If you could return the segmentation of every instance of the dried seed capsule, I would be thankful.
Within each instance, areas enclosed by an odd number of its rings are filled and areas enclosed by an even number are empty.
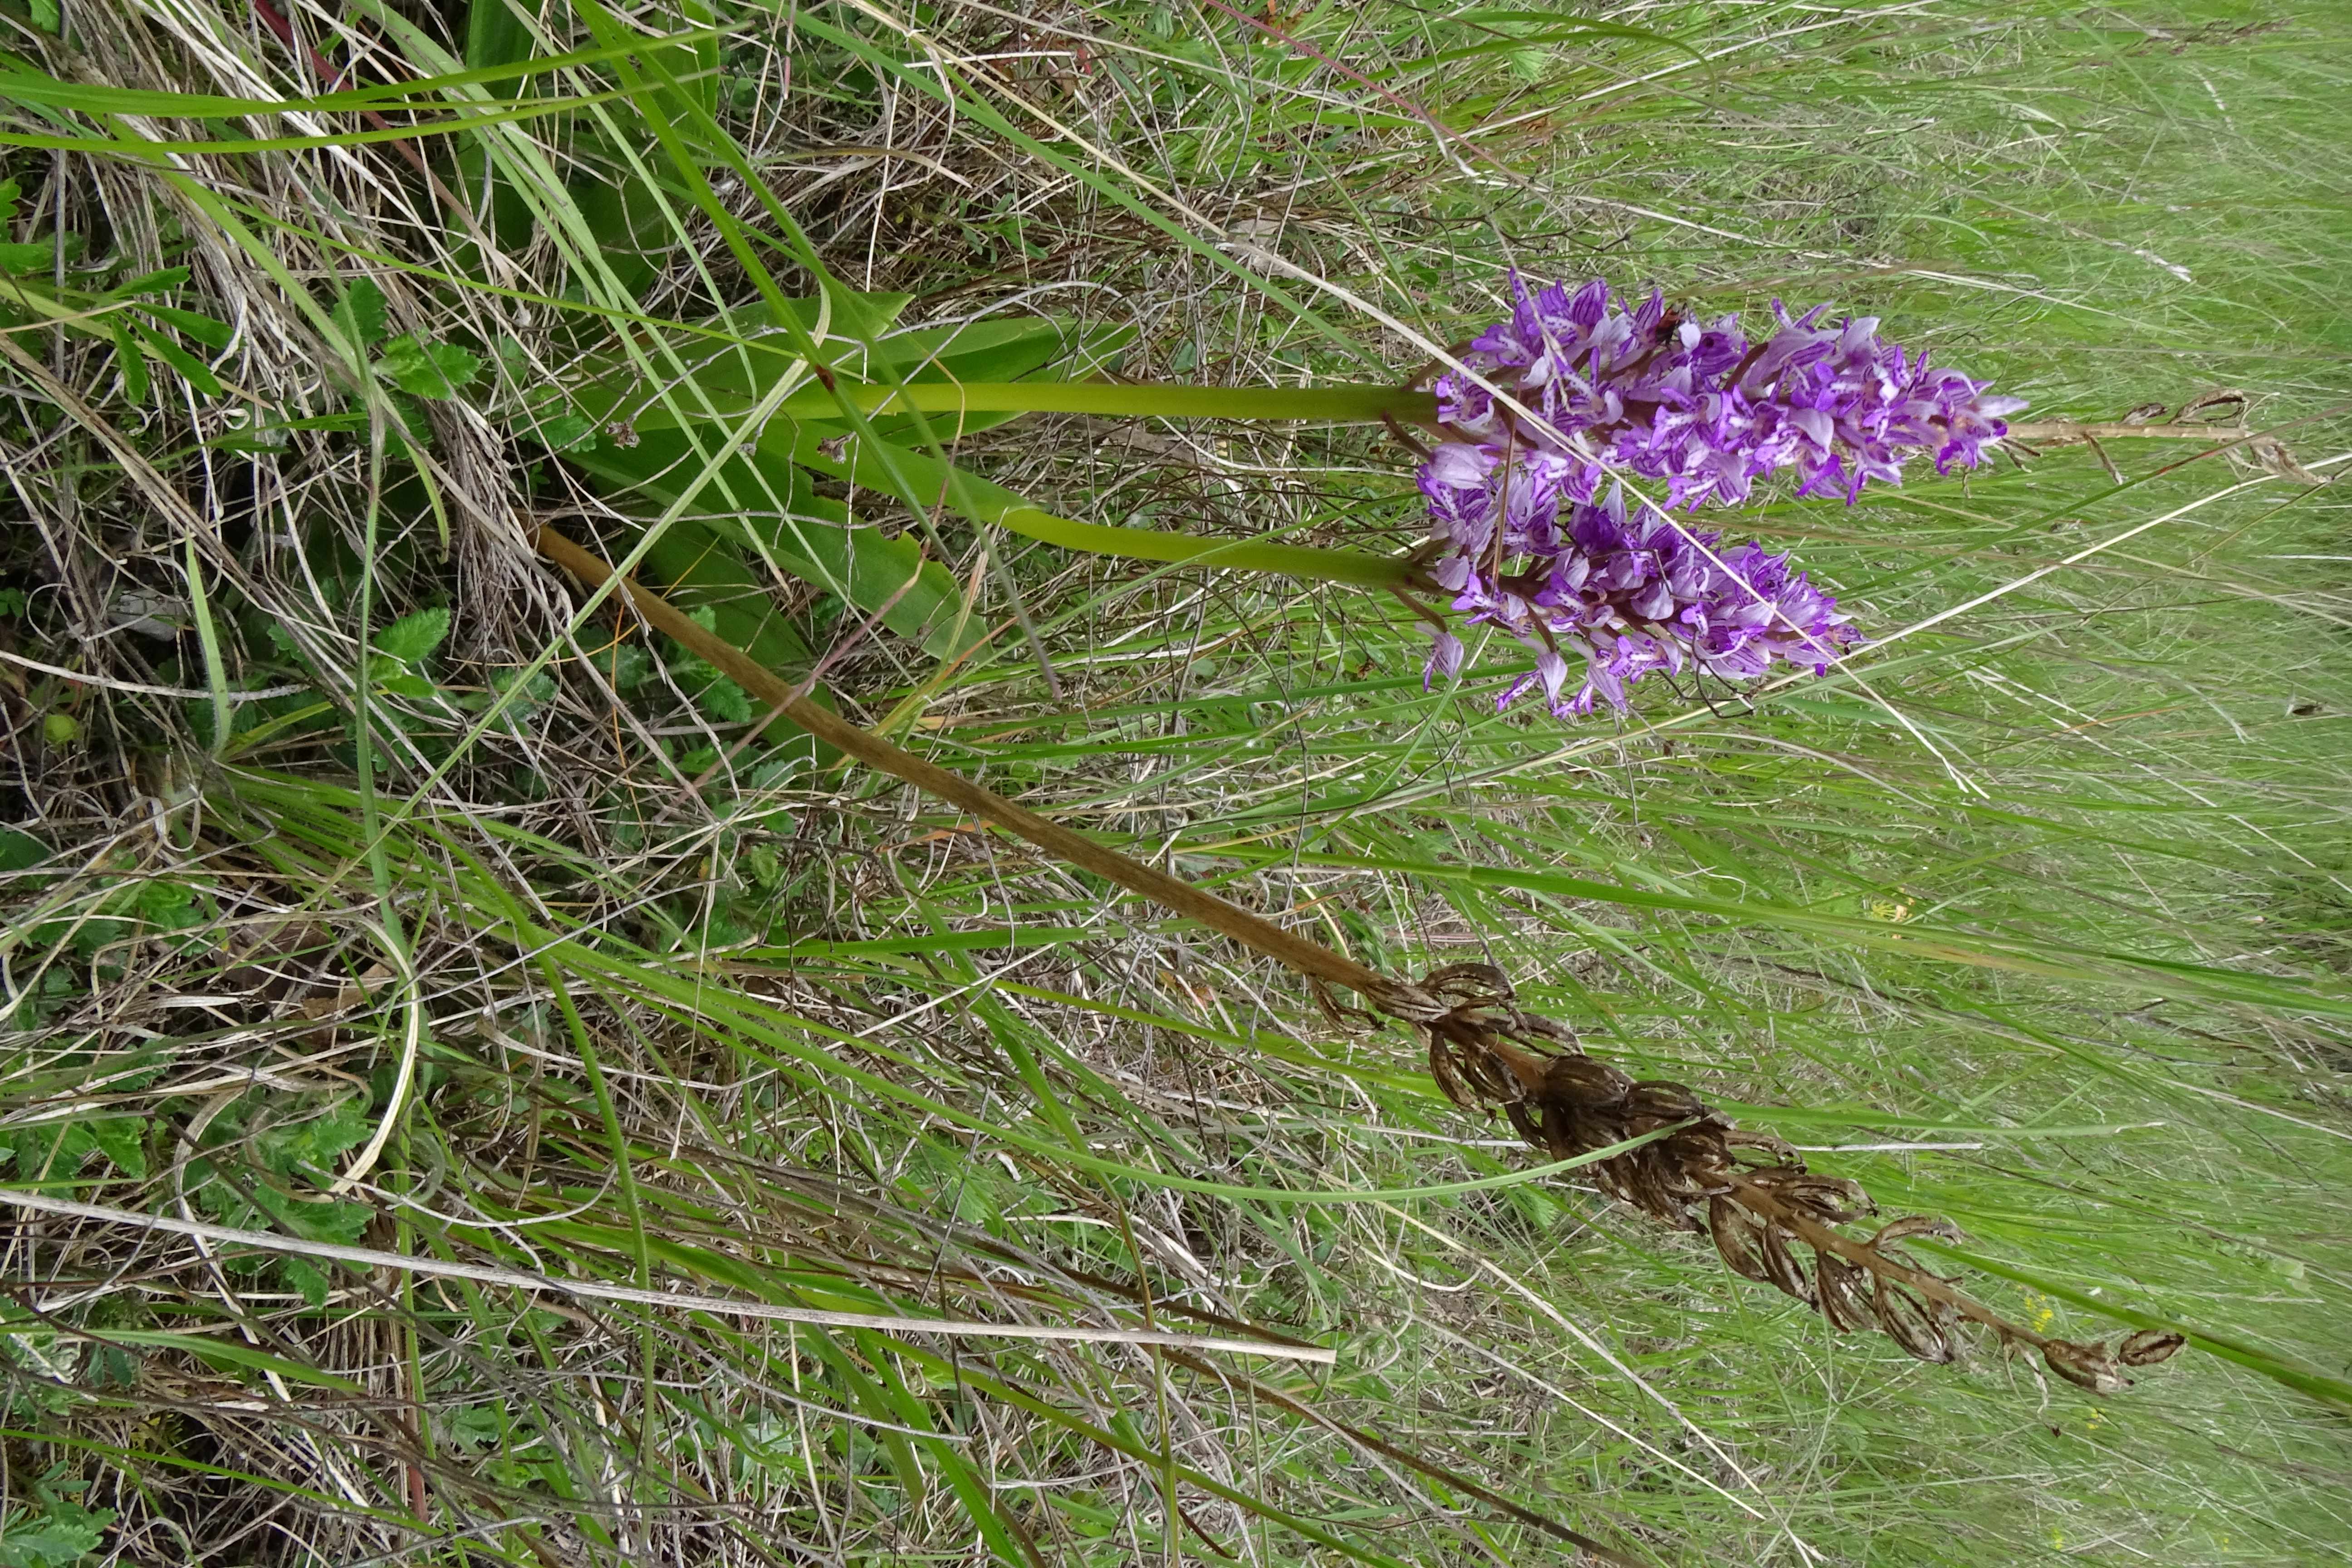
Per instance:
[[[2099,1347],[2053,1340],[2042,1346],[2044,1361],[2051,1370],[2066,1380],[2098,1394],[2114,1394],[2129,1386],[2131,1381],[2123,1375],[2115,1362]]]
[[[1762,1228],[1763,1258],[1773,1284],[1786,1294],[1810,1306],[1817,1303],[1812,1285],[1792,1246],[1793,1237],[1779,1226],[1767,1222]]]
[[[1846,1332],[1866,1330],[1874,1324],[1874,1313],[1871,1299],[1871,1280],[1867,1273],[1830,1253],[1817,1250],[1815,1276],[1822,1314],[1836,1331]]]
[[[2114,1353],[2115,1360],[2126,1365],[2139,1366],[2154,1364],[2168,1359],[2188,1342],[2183,1335],[2170,1331],[2143,1330],[2126,1337],[2119,1342]]]
[[[1951,1342],[1932,1318],[1925,1303],[1914,1292],[1883,1279],[1878,1282],[1873,1300],[1874,1311],[1881,1327],[1904,1351],[1918,1359],[1940,1365],[1955,1359]]]
[[[1612,1066],[1588,1056],[1575,1055],[1556,1058],[1547,1068],[1543,1093],[1549,1099],[1555,1098],[1591,1106],[1614,1105],[1623,1100],[1634,1086],[1630,1077]]]
[[[1719,1255],[1729,1268],[1745,1278],[1764,1283],[1773,1282],[1760,1257],[1761,1231],[1738,1206],[1727,1198],[1712,1198],[1707,1206],[1708,1228]]]

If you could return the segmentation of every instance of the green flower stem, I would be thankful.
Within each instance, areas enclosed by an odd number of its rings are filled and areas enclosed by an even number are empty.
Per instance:
[[[1027,412],[1078,413],[1115,417],[1209,417],[1259,420],[1289,419],[1349,423],[1435,424],[1434,395],[1391,386],[1240,387],[1042,381],[1019,383],[922,383],[901,386],[844,384],[839,390],[867,414],[877,416],[912,411],[933,414]],[[838,420],[840,413],[833,394],[819,388],[799,393],[784,403],[780,412],[803,420]]]
[[[1326,550],[1255,541],[1223,542],[1178,533],[1110,527],[1063,518],[1032,508],[1017,508],[1003,513],[994,520],[1005,529],[1065,549],[1153,561],[1193,563],[1377,588],[1401,588],[1412,584],[1413,574],[1404,561],[1337,550]]]
[[[976,519],[1063,549],[1162,563],[1187,563],[1381,589],[1411,586],[1415,577],[1406,560],[1340,550],[1327,550],[1264,541],[1204,539],[1179,532],[1115,527],[1057,517],[1034,507],[1016,492],[965,474],[965,487]],[[777,422],[763,435],[762,446],[814,471],[879,489],[879,466],[861,443],[852,439],[839,458],[827,453],[812,431]],[[901,470],[936,494],[945,491],[946,468],[926,454],[894,447],[892,455]]]

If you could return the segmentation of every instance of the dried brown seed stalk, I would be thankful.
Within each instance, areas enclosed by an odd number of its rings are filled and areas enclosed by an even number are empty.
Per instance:
[[[2061,1377],[2103,1394],[2129,1384],[2121,1368],[2155,1363],[2182,1348],[2181,1336],[2152,1330],[2131,1335],[2111,1349],[2049,1338],[1998,1315],[1893,1249],[1913,1236],[1959,1236],[1950,1222],[1915,1216],[1894,1219],[1865,1243],[1833,1229],[1875,1211],[1857,1183],[1809,1172],[1794,1150],[1773,1135],[1740,1130],[1679,1083],[1638,1080],[1582,1052],[1569,1027],[1520,1010],[1507,976],[1487,964],[1448,965],[1415,984],[1398,981],[1168,873],[1141,864],[845,721],[641,585],[622,578],[617,589],[647,620],[803,729],[849,755],[999,826],[1063,859],[1244,943],[1302,973],[1332,1016],[1371,1021],[1375,1013],[1409,1024],[1427,1046],[1431,1075],[1457,1105],[1503,1111],[1530,1144],[1565,1160],[1648,1135],[1653,1141],[1588,1167],[1603,1192],[1674,1226],[1710,1237],[1728,1268],[1812,1306],[1843,1332],[1874,1326],[1920,1360],[1951,1362],[1961,1323],[1974,1322],[2003,1346],[2031,1345]],[[614,577],[609,564],[551,529],[540,531],[539,552],[593,584]],[[1374,1012],[1343,1007],[1332,988],[1352,989]]]
[[[1974,1323],[2004,1347],[2030,1345],[2059,1376],[2099,1394],[2128,1385],[2123,1368],[2163,1361],[2185,1343],[2179,1334],[2147,1330],[2109,1347],[2052,1338],[1996,1313],[1897,1250],[1904,1241],[1924,1236],[1959,1239],[1949,1221],[1921,1216],[1896,1217],[1864,1241],[1834,1228],[1875,1213],[1875,1205],[1858,1183],[1810,1171],[1797,1152],[1771,1134],[1742,1131],[1678,1083],[1642,1081],[1580,1052],[1571,1030],[1519,1010],[1507,977],[1488,965],[1465,964],[1437,971],[1411,991],[1406,1016],[1428,1045],[1433,1077],[1458,1104],[1503,1111],[1528,1142],[1557,1159],[1570,1159],[1654,1133],[1654,1141],[1589,1167],[1602,1192],[1677,1228],[1708,1236],[1730,1269],[1815,1308],[1840,1332],[1875,1327],[1912,1356],[1938,1363],[1956,1360],[1963,1323]]]

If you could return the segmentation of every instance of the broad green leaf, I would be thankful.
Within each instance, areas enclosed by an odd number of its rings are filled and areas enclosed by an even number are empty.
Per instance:
[[[911,540],[885,538],[877,529],[849,527],[845,507],[817,496],[803,472],[762,452],[728,460],[699,498],[709,510],[692,519],[697,526],[742,545],[747,590],[765,594],[764,555],[783,570],[835,593],[868,614],[898,595],[884,624],[939,657],[947,657],[977,640],[981,627],[967,623],[960,642],[955,633],[962,605],[961,585],[942,565],[925,560]],[[660,510],[673,500],[697,462],[683,434],[674,431],[644,431],[634,447],[602,443],[594,452],[567,455],[614,497],[643,497],[639,511]],[[677,563],[685,548],[666,552],[656,551]]]
[[[186,267],[172,267],[142,275],[110,290],[108,299],[132,299],[150,293],[168,291],[187,283],[192,274]]]
[[[677,242],[668,203],[657,189],[593,134],[583,136],[574,151],[572,168],[564,189],[597,241],[604,263],[629,293],[639,296],[657,273],[656,258],[668,252]]]
[[[1066,549],[1165,563],[1194,563],[1234,570],[1259,571],[1371,587],[1402,587],[1409,575],[1402,561],[1345,551],[1315,549],[1253,540],[1223,541],[1169,531],[1125,529],[1061,518],[1040,510],[1016,493],[909,448],[885,442],[877,445],[921,492],[956,498],[950,479],[961,481],[962,498],[982,521]],[[807,468],[888,493],[889,483],[874,444],[852,441],[838,458],[820,447],[821,434],[778,417],[761,436],[762,451],[772,443]]]
[[[394,671],[378,676],[376,684],[383,689],[395,695],[419,700],[431,698],[436,689],[432,682],[421,677]]]
[[[470,0],[466,8],[467,21],[464,58],[468,68],[504,66],[530,59],[532,43],[530,28],[507,0]]]
[[[677,400],[680,407],[698,407],[698,393],[719,410],[742,409],[798,363],[776,312],[761,302],[742,307],[698,325],[702,331],[670,334],[669,348],[692,367],[691,388],[682,390]],[[913,298],[904,293],[866,293],[827,286],[829,329],[824,343],[836,374],[853,381],[863,378],[866,339],[880,339]],[[589,387],[579,398],[583,411],[601,420],[626,405],[635,372],[630,363],[614,356],[591,356],[579,365]],[[786,300],[792,317],[802,329],[814,332],[821,320],[819,300],[803,298]],[[675,419],[659,405],[634,411],[633,417],[650,428]],[[736,401],[715,395],[730,394]]]
[[[176,119],[211,119],[394,110],[426,111],[446,108],[449,90],[488,82],[540,78],[609,61],[654,45],[691,46],[719,36],[708,30],[651,37],[631,34],[625,43],[328,92],[307,98],[246,98],[68,81],[0,57],[0,101],[81,111],[93,115],[131,114]]]
[[[655,576],[670,585],[678,602],[693,608],[709,608],[716,616],[713,630],[772,668],[798,669],[811,662],[809,650],[789,620],[776,611],[768,593],[774,578],[765,566],[747,559],[745,548],[731,539],[720,538],[698,523],[674,522],[656,542],[646,560]],[[631,689],[630,675],[636,668],[625,656],[646,658],[643,649],[632,645],[621,650],[622,689]]]
[[[1124,328],[1082,333],[1071,324],[1055,319],[1018,318],[956,326],[919,329],[879,340],[870,377],[862,344],[845,343],[833,363],[839,383],[873,407],[883,393],[861,389],[862,383],[928,384],[1003,384],[1052,366],[1096,369],[1133,334]],[[706,343],[680,343],[681,353],[694,365],[687,405],[706,404],[715,412],[738,413],[751,406],[795,361],[779,338],[768,337],[713,349]],[[976,431],[1014,416],[1024,405],[1019,400],[961,410],[934,426],[942,436]],[[837,407],[832,394],[814,383],[793,396],[789,410],[813,424],[831,423]],[[633,414],[640,427],[656,427],[675,422],[667,408],[649,407]],[[601,399],[583,403],[602,415],[625,404],[609,386],[626,383],[616,374]],[[887,437],[912,422],[901,419],[877,427]],[[883,300],[895,310],[899,296],[859,296],[861,301]],[[738,318],[741,331],[756,330]]]
[[[1055,380],[1073,368],[1089,374],[1134,336],[1131,329],[1121,328],[1074,337],[1068,323],[1046,320],[979,323],[938,334],[929,330],[886,339],[879,358],[889,378],[907,383],[1006,384],[1035,375],[1039,381]],[[963,412],[930,422],[933,436],[943,441],[974,434],[1020,416],[1020,410]],[[874,430],[885,439],[913,444],[919,429],[911,417],[887,418],[875,422]],[[921,341],[941,334],[936,348]]]
[[[31,834],[12,826],[0,826],[0,872],[18,871],[40,864],[48,858],[50,852],[47,845]]]
[[[234,329],[228,324],[195,311],[156,304],[148,304],[141,307],[149,314],[171,325],[185,335],[215,349],[226,349],[233,340]]]
[[[194,388],[208,396],[219,396],[224,391],[222,384],[208,366],[165,336],[133,322],[128,327],[142,353],[163,363],[178,373]]]

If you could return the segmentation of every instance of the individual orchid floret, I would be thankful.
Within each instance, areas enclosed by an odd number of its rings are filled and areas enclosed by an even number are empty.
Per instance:
[[[1880,339],[1875,317],[1822,325],[1826,305],[1793,318],[1776,301],[1774,331],[1752,343],[1735,312],[1705,323],[1669,311],[1659,290],[1629,310],[1599,279],[1571,294],[1560,284],[1531,291],[1513,275],[1514,313],[1471,342],[1463,361],[1476,375],[1448,373],[1436,383],[1440,421],[1454,437],[1433,458],[1452,487],[1472,458],[1507,469],[1541,453],[1558,464],[1571,499],[1588,502],[1610,468],[1665,482],[1671,507],[1744,502],[1757,480],[1786,468],[1796,470],[1800,494],[1841,495],[1851,503],[1867,482],[1898,483],[1906,456],[1929,452],[1938,472],[1979,462],[1984,446],[2006,434],[2005,416],[2026,405]]]

